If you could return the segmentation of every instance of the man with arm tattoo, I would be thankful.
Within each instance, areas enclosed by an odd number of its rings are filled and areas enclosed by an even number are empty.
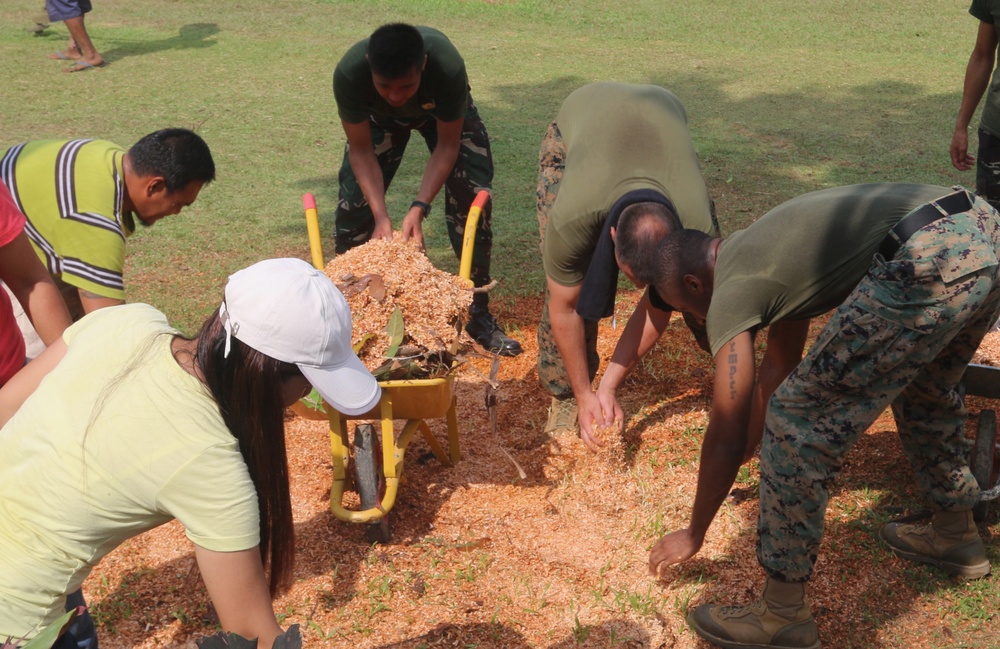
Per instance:
[[[902,444],[919,479],[922,495],[934,512],[931,525],[889,523],[880,536],[901,558],[933,564],[956,576],[981,577],[991,569],[971,513],[980,491],[969,470],[964,407],[957,388],[966,367],[1000,310],[1000,280],[997,257],[1000,246],[1000,216],[986,201],[960,188],[902,184],[868,184],[821,190],[790,200],[725,240],[686,229],[669,235],[658,247],[656,289],[671,305],[704,319],[716,367],[713,401],[701,456],[698,484],[689,526],[665,536],[654,545],[648,564],[653,575],[696,554],[742,463],[749,459],[762,438],[757,556],[768,577],[760,601],[745,607],[700,606],[689,615],[689,622],[702,637],[721,647],[820,647],[805,588],[817,557],[829,488],[851,447],[885,408],[891,404]],[[805,358],[801,357],[810,318],[837,308]],[[759,373],[755,372],[754,335],[762,327],[770,327]]]

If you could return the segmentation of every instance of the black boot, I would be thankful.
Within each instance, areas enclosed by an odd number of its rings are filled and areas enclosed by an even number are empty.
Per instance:
[[[470,319],[466,327],[468,334],[479,344],[490,352],[504,356],[515,356],[521,354],[523,350],[519,342],[507,336],[494,317],[489,311],[487,306],[480,306],[474,303],[469,307]]]

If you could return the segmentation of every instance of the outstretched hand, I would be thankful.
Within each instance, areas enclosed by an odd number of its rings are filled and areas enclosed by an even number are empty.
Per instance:
[[[425,251],[424,239],[422,229],[423,211],[418,207],[410,209],[404,218],[401,227],[401,235],[404,242],[412,239],[419,250]]]
[[[594,392],[589,392],[586,397],[578,400],[578,422],[581,439],[591,451],[598,452],[605,443],[594,433],[594,426],[606,426],[612,424],[607,419],[602,407],[601,403]]]
[[[693,536],[689,527],[671,533],[664,536],[654,545],[649,558],[649,570],[651,575],[658,578],[662,569],[687,560],[693,556],[700,550],[703,540]]]
[[[392,221],[388,218],[376,218],[375,225],[370,239],[379,239],[392,240]]]

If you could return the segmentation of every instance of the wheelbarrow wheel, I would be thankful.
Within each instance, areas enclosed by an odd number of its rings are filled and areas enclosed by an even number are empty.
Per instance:
[[[983,410],[980,414],[975,445],[972,450],[971,469],[981,489],[986,490],[992,488],[991,477],[996,443],[997,419],[995,411],[991,410]],[[990,501],[980,501],[973,509],[975,522],[982,522],[986,520],[989,511]]]
[[[381,465],[378,438],[374,426],[366,423],[356,425],[354,444],[354,460],[356,484],[361,503],[361,508],[365,510],[373,508],[379,504],[382,493]],[[366,537],[370,543],[388,544],[391,539],[391,532],[387,513],[379,520],[366,524]]]

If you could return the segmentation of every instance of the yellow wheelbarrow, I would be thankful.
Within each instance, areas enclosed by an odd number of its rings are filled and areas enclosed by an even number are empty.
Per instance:
[[[391,536],[387,516],[395,502],[399,484],[402,478],[405,451],[418,430],[437,459],[445,466],[450,466],[461,459],[459,447],[454,376],[426,379],[380,381],[382,393],[379,405],[367,414],[347,417],[325,402],[323,406],[330,424],[330,440],[333,459],[333,481],[330,497],[330,508],[335,517],[342,521],[368,524],[368,540],[387,544]],[[484,189],[478,193],[471,207],[465,228],[459,275],[472,286],[470,278],[475,233],[481,212],[491,195]],[[372,424],[362,423],[355,426],[354,457],[354,483],[361,501],[361,510],[349,510],[343,504],[344,493],[348,486],[347,466],[351,455],[347,429],[348,420],[381,420],[381,436],[377,436]],[[324,267],[315,200],[310,193],[303,197],[313,266],[321,271]],[[444,417],[447,421],[448,447],[447,453],[430,430],[425,420]],[[401,432],[396,437],[393,426],[394,420],[406,420]]]

